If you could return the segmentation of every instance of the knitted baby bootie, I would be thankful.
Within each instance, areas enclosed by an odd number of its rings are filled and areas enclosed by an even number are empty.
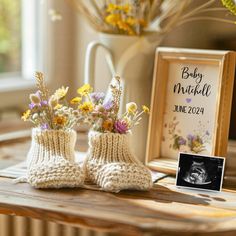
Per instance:
[[[83,169],[79,165],[75,163],[75,157],[74,148],[76,140],[76,132],[72,130],[68,131],[56,130],[42,130],[35,128],[32,131],[32,140],[31,147],[27,156],[27,177],[28,181],[33,187],[38,188],[53,188],[72,187],[76,187],[82,185],[85,177]]]
[[[137,159],[131,154],[128,144],[128,135],[124,134],[112,133],[101,133],[93,131],[89,131],[89,150],[87,158],[85,163],[86,173],[88,180],[96,184],[106,191],[115,192],[125,189],[147,190],[152,187],[152,183],[151,174],[149,170]]]

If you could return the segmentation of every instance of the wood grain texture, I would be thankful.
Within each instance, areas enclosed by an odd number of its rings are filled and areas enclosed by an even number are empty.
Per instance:
[[[4,214],[25,216],[67,224],[103,231],[120,233],[122,235],[141,235],[147,232],[154,233],[164,233],[168,234],[179,233],[188,235],[194,233],[215,233],[224,232],[224,236],[228,232],[236,232],[236,191],[228,190],[221,193],[204,192],[178,189],[174,187],[174,183],[172,178],[164,179],[149,192],[126,191],[116,194],[80,189],[44,190],[38,190],[34,189],[27,184],[13,184],[11,179],[5,178],[0,178],[0,213]]]
[[[174,187],[174,178],[169,178],[163,179],[156,184],[152,190],[148,192],[126,191],[116,194],[82,189],[38,190],[34,189],[27,184],[13,184],[12,179],[8,178],[0,178],[0,214],[16,215],[36,218],[78,227],[82,227],[100,231],[113,232],[117,235],[166,235],[199,235],[216,236],[220,235],[229,236],[236,236],[236,191],[226,189],[221,193],[217,193],[202,191],[193,191],[185,189],[179,189]],[[5,161],[13,160],[18,162],[24,159],[29,146],[29,141],[3,143],[0,148],[0,157],[5,158]],[[86,149],[87,142],[85,134],[80,134],[77,147],[79,150]]]

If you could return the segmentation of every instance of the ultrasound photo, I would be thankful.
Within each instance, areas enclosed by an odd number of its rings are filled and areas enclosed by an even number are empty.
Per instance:
[[[216,157],[196,155],[194,154],[180,153],[179,156],[178,170],[176,184],[178,186],[184,187],[201,189],[217,191],[221,191],[222,184],[223,178],[224,167],[225,159],[221,157]]]

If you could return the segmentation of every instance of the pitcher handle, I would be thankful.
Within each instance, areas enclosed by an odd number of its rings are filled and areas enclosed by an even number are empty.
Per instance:
[[[85,76],[84,83],[88,83],[93,86],[94,86],[95,80],[95,61],[97,49],[100,47],[104,48],[106,53],[105,58],[107,62],[109,69],[112,75],[113,76],[117,75],[116,74],[113,62],[113,57],[111,52],[105,45],[98,41],[94,41],[90,43],[89,44],[86,51],[85,60]]]

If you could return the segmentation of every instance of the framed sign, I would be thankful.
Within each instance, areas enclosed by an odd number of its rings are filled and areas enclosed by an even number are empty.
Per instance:
[[[235,53],[230,51],[199,50],[170,48],[157,48],[156,55],[154,75],[152,91],[151,110],[147,144],[146,159],[146,163],[150,168],[171,174],[175,174],[179,152],[193,153],[203,155],[226,156],[230,117],[235,65]]]

